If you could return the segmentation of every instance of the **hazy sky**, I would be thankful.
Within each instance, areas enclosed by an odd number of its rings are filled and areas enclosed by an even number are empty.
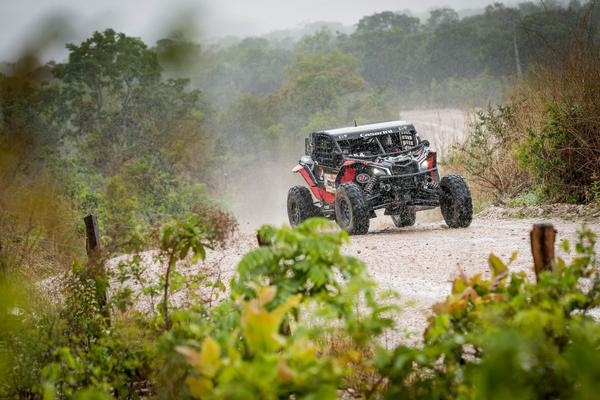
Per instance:
[[[48,25],[62,35],[58,42],[82,40],[95,30],[101,30],[110,27],[128,34],[141,37],[150,44],[165,34],[176,21],[181,21],[182,16],[197,27],[204,37],[260,35],[274,30],[292,28],[307,22],[322,21],[341,22],[345,24],[355,24],[362,16],[385,10],[412,10],[416,13],[422,13],[436,7],[449,6],[459,10],[464,9],[479,8],[492,2],[492,0],[338,0],[251,0],[120,0],[0,0],[0,60],[14,57],[35,37],[44,40],[52,36],[46,29]],[[49,18],[55,18],[52,23],[47,22]],[[51,53],[56,54],[56,48]]]

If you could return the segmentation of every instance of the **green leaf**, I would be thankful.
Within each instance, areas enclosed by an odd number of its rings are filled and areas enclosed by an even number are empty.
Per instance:
[[[488,257],[489,264],[492,269],[493,277],[496,277],[501,274],[506,272],[508,269],[506,265],[496,256],[494,254],[490,254],[489,259]],[[513,255],[516,259],[516,253],[513,253]]]

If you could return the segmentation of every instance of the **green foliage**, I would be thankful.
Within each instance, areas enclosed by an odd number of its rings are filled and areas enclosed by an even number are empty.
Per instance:
[[[186,378],[193,398],[210,399],[236,399],[255,398],[274,399],[292,396],[299,399],[310,398],[322,398],[335,399],[342,374],[340,366],[332,358],[320,356],[314,343],[299,334],[284,337],[279,332],[286,311],[295,310],[301,295],[295,295],[287,298],[286,302],[269,310],[264,306],[269,306],[276,294],[276,288],[259,288],[257,298],[243,303],[240,330],[236,330],[232,333],[225,349],[209,336],[203,340],[199,351],[189,347],[178,347],[177,350],[184,355],[193,369],[192,375]],[[247,346],[239,345],[240,338]]]
[[[348,54],[337,51],[330,52],[332,53],[300,55],[295,59],[294,63],[286,69],[287,83],[280,89],[282,98],[290,102],[290,107],[302,112],[301,116],[307,116],[319,111],[335,108],[336,102],[341,97],[363,89],[366,85],[360,73],[359,66],[355,58]]]
[[[339,294],[341,284],[336,277],[336,273],[346,280],[361,275],[364,270],[364,264],[351,257],[343,256],[339,249],[340,245],[349,240],[345,232],[334,228],[329,221],[322,219],[312,219],[294,229],[285,227],[276,229],[265,225],[259,233],[263,242],[269,243],[269,247],[261,247],[245,255],[238,266],[238,271],[231,285],[233,293],[248,298],[256,297],[255,288],[265,284],[275,285],[278,293],[272,303],[272,307],[281,304],[291,295],[300,294],[307,296],[321,296],[333,298]]]
[[[90,397],[93,393],[98,398],[118,397],[136,398],[150,369],[151,348],[138,324],[127,321],[106,326],[96,290],[96,283],[83,268],[74,266],[63,292],[64,303],[49,305],[48,295],[42,294],[38,288],[27,286],[26,282],[6,280],[4,276],[0,283],[3,289],[0,301],[0,320],[3,325],[0,334],[0,383],[0,398],[42,398],[46,399]]]
[[[393,322],[386,316],[394,308],[378,304],[372,283],[364,276],[364,265],[354,258],[341,255],[339,247],[347,238],[347,234],[333,227],[330,222],[322,219],[312,219],[295,228],[263,226],[259,233],[264,246],[247,254],[239,264],[231,285],[232,299],[239,307],[233,306],[232,301],[221,303],[227,312],[210,312],[213,328],[201,329],[205,338],[187,334],[188,340],[175,349],[185,357],[192,369],[186,381],[192,396],[196,398],[277,398],[293,396],[300,398],[335,398],[343,378],[353,374],[353,370],[344,367],[357,351],[349,349],[334,354],[327,351],[321,338],[336,332],[339,337],[351,338],[357,346],[375,346],[375,339]],[[315,324],[312,317],[321,322]]]
[[[488,398],[493,399],[526,398],[571,398],[586,399],[598,389],[596,378],[600,372],[600,360],[597,349],[600,342],[600,325],[587,313],[600,304],[600,282],[594,250],[595,235],[585,228],[579,234],[575,257],[569,265],[559,258],[556,271],[542,273],[535,284],[528,282],[524,272],[509,274],[509,265],[517,258],[514,253],[507,266],[493,254],[489,260],[492,277],[488,280],[479,275],[468,278],[463,274],[454,281],[451,294],[446,301],[435,306],[424,336],[425,343],[421,349],[400,346],[393,350],[381,353],[378,360],[382,373],[389,378],[389,387],[386,396],[390,398]],[[562,246],[567,250],[569,246],[566,241]]]
[[[464,142],[454,144],[449,157],[446,163],[452,168],[465,171],[468,175],[478,186],[491,193],[496,200],[506,200],[520,193],[528,187],[529,182],[527,169],[520,169],[514,155],[514,150],[520,139],[517,129],[517,122],[514,108],[510,105],[501,105],[496,108],[490,106],[484,111],[477,112],[474,120],[471,124],[470,130]]]
[[[44,398],[71,398],[75,396],[89,396],[92,392],[99,396],[118,398],[140,398],[140,389],[146,384],[144,380],[151,369],[150,365],[153,354],[149,343],[144,340],[143,331],[136,326],[118,325],[108,329],[99,336],[94,338],[87,346],[74,344],[69,347],[59,347],[51,353],[51,362],[46,365],[42,371],[42,387]]]
[[[357,26],[357,34],[367,33],[373,31],[399,31],[409,33],[416,31],[419,27],[420,23],[419,18],[411,17],[405,14],[399,14],[392,12],[386,11],[361,18]]]
[[[276,295],[269,304],[268,309],[285,303],[292,296],[301,295],[308,301],[313,301],[319,304],[320,312],[325,319],[341,319],[346,332],[357,344],[366,345],[386,328],[392,325],[392,320],[385,316],[388,312],[393,311],[395,307],[379,304],[375,291],[374,283],[366,276],[364,264],[355,258],[342,255],[339,248],[348,238],[347,233],[338,229],[330,221],[319,218],[312,218],[295,228],[283,227],[277,230],[270,226],[263,226],[259,232],[262,242],[268,244],[245,255],[238,265],[237,272],[231,283],[232,298],[252,299],[256,297],[265,285],[273,285],[276,289]],[[356,308],[359,303],[364,309],[359,313]],[[298,321],[298,314],[293,318]]]
[[[73,198],[83,210],[101,216],[103,233],[114,239],[126,234],[138,224],[149,225],[165,220],[164,216],[183,215],[198,202],[207,198],[202,185],[188,175],[190,171],[200,176],[210,158],[200,159],[202,155],[207,154],[211,146],[203,131],[205,105],[199,91],[187,90],[188,80],[161,80],[162,70],[156,54],[140,40],[109,30],[97,32],[79,45],[68,44],[69,60],[66,64],[58,64],[51,69],[60,93],[57,99],[60,105],[53,115],[65,140],[64,146],[69,164],[65,171],[60,159],[50,169],[57,169],[72,193]],[[118,243],[108,244],[110,249],[118,247]]]
[[[94,279],[89,275],[90,270],[74,266],[57,313],[34,305],[36,300],[4,278],[0,283],[0,313],[0,395],[7,397],[24,396],[32,398],[142,398],[152,394],[172,398],[337,398],[340,390],[352,385],[363,397],[410,398],[474,398],[549,397],[586,399],[595,394],[600,373],[600,326],[588,313],[600,305],[600,275],[594,250],[595,234],[584,228],[574,248],[576,255],[569,264],[558,258],[555,271],[542,272],[535,283],[528,282],[525,273],[508,273],[516,254],[505,264],[493,254],[489,258],[491,277],[459,275],[447,300],[434,306],[422,347],[410,347],[402,344],[387,350],[377,343],[382,332],[391,326],[394,308],[380,303],[360,261],[341,254],[339,248],[348,237],[323,219],[310,219],[295,229],[264,226],[259,233],[263,246],[245,255],[232,282],[231,298],[211,308],[199,303],[172,311],[164,326],[129,309],[125,303],[122,315],[107,325]],[[191,216],[185,220],[175,220],[163,227],[161,245],[175,278],[177,260],[184,260],[191,251],[200,258],[218,236],[208,223]],[[120,280],[132,277],[143,283],[138,257],[138,268],[115,276]],[[166,275],[160,284],[171,291]],[[563,251],[571,250],[568,242],[562,242]],[[110,303],[120,305],[118,295]]]
[[[577,8],[569,8],[559,23],[556,19],[558,14],[556,9],[541,14],[529,14],[523,18],[523,23],[542,18],[548,18],[553,28],[546,38],[546,48],[552,48],[551,61],[539,63],[520,79],[513,81],[510,91],[511,95],[506,105],[478,114],[465,144],[455,147],[454,167],[465,169],[483,187],[497,198],[516,196],[523,189],[530,193],[535,193],[538,201],[552,202],[589,203],[596,201],[598,181],[600,173],[597,160],[600,154],[599,107],[600,47],[597,40],[586,33],[599,22],[592,17],[595,4],[588,4],[588,14],[577,23],[578,28],[566,35],[564,24],[574,18]],[[516,23],[517,15],[510,10],[495,5],[489,12],[503,16]],[[495,154],[504,155],[501,159],[496,159]]]
[[[577,132],[586,130],[583,114],[585,110],[578,104],[566,100],[562,102],[549,104],[546,111],[545,120],[539,130],[529,129],[527,138],[521,143],[517,155],[521,168],[530,170],[535,183],[541,188],[546,197],[554,201],[563,201],[571,203],[579,203],[587,201],[593,201],[593,196],[587,197],[588,192],[596,179],[593,175],[593,168],[582,171],[582,167],[589,163],[586,153],[573,148],[573,142],[578,140],[572,136]]]

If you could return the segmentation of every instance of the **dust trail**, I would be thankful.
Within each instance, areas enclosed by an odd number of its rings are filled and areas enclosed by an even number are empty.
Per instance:
[[[303,153],[303,144],[300,138],[298,145],[293,148],[282,148],[280,154],[273,154],[273,159],[278,158],[282,161],[264,160],[253,163],[239,173],[239,176],[226,178],[232,182],[236,182],[236,188],[230,188],[229,195],[234,213],[240,222],[240,229],[245,232],[254,230],[266,223],[278,225],[288,223],[287,214],[287,193],[290,187],[297,185],[305,185],[304,180],[297,174],[290,172]],[[467,113],[457,109],[418,109],[400,111],[400,118],[414,124],[421,138],[429,140],[433,148],[438,152],[438,155],[442,160],[452,142],[464,138],[465,125],[467,118]],[[380,229],[390,226],[391,220],[381,212],[381,216],[371,221],[371,226]],[[439,212],[418,213],[421,219],[425,216],[430,220],[442,220]]]

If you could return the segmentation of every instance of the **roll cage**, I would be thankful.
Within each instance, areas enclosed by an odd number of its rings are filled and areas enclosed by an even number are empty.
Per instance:
[[[389,123],[387,127],[383,126],[379,129],[368,129],[369,125],[362,130],[349,128],[326,131],[314,132],[306,142],[306,154],[310,156],[321,165],[335,168],[340,166],[345,160],[372,160],[382,157],[395,156],[417,151],[427,145],[426,141],[421,141],[412,125],[402,125],[400,121]],[[374,124],[374,125],[380,126],[383,124]]]

